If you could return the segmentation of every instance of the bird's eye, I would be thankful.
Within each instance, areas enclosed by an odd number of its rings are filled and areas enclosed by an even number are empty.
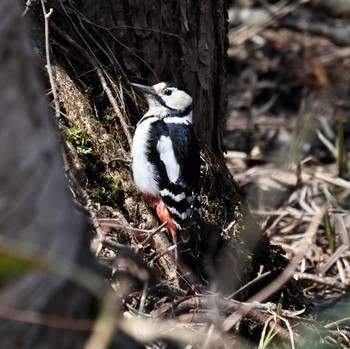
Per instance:
[[[168,89],[166,89],[165,91],[164,89],[164,94],[168,96],[170,96],[172,94],[172,90]]]

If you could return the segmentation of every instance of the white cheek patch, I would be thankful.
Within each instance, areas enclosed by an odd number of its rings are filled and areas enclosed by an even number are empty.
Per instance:
[[[165,136],[161,136],[157,144],[157,151],[159,152],[160,156],[160,160],[164,163],[168,177],[171,182],[175,183],[179,177],[180,171],[180,167],[175,157],[175,156],[172,144],[170,137]]]
[[[174,109],[178,110],[182,110],[192,104],[192,99],[188,94],[183,91],[175,91],[174,93],[169,96],[165,95],[162,97],[166,104],[168,106]]]

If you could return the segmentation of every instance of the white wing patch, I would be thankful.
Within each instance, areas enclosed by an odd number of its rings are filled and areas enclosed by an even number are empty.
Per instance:
[[[161,161],[165,164],[166,171],[168,176],[169,180],[174,183],[176,182],[179,176],[180,172],[180,167],[175,157],[175,156],[172,144],[170,137],[166,136],[162,135],[164,136],[161,136],[157,144],[157,151],[159,152]]]

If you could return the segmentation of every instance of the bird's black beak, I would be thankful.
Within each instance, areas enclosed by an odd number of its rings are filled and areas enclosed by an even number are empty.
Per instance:
[[[155,91],[153,87],[143,85],[139,84],[131,83],[131,85],[134,89],[139,91],[146,95],[154,95],[155,93]]]

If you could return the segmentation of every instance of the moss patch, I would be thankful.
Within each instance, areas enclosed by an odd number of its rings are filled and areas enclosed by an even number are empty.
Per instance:
[[[93,152],[92,143],[89,139],[86,131],[82,129],[73,127],[71,128],[67,128],[66,131],[66,135],[68,139],[74,146],[76,150],[78,155],[85,155],[92,154]]]

